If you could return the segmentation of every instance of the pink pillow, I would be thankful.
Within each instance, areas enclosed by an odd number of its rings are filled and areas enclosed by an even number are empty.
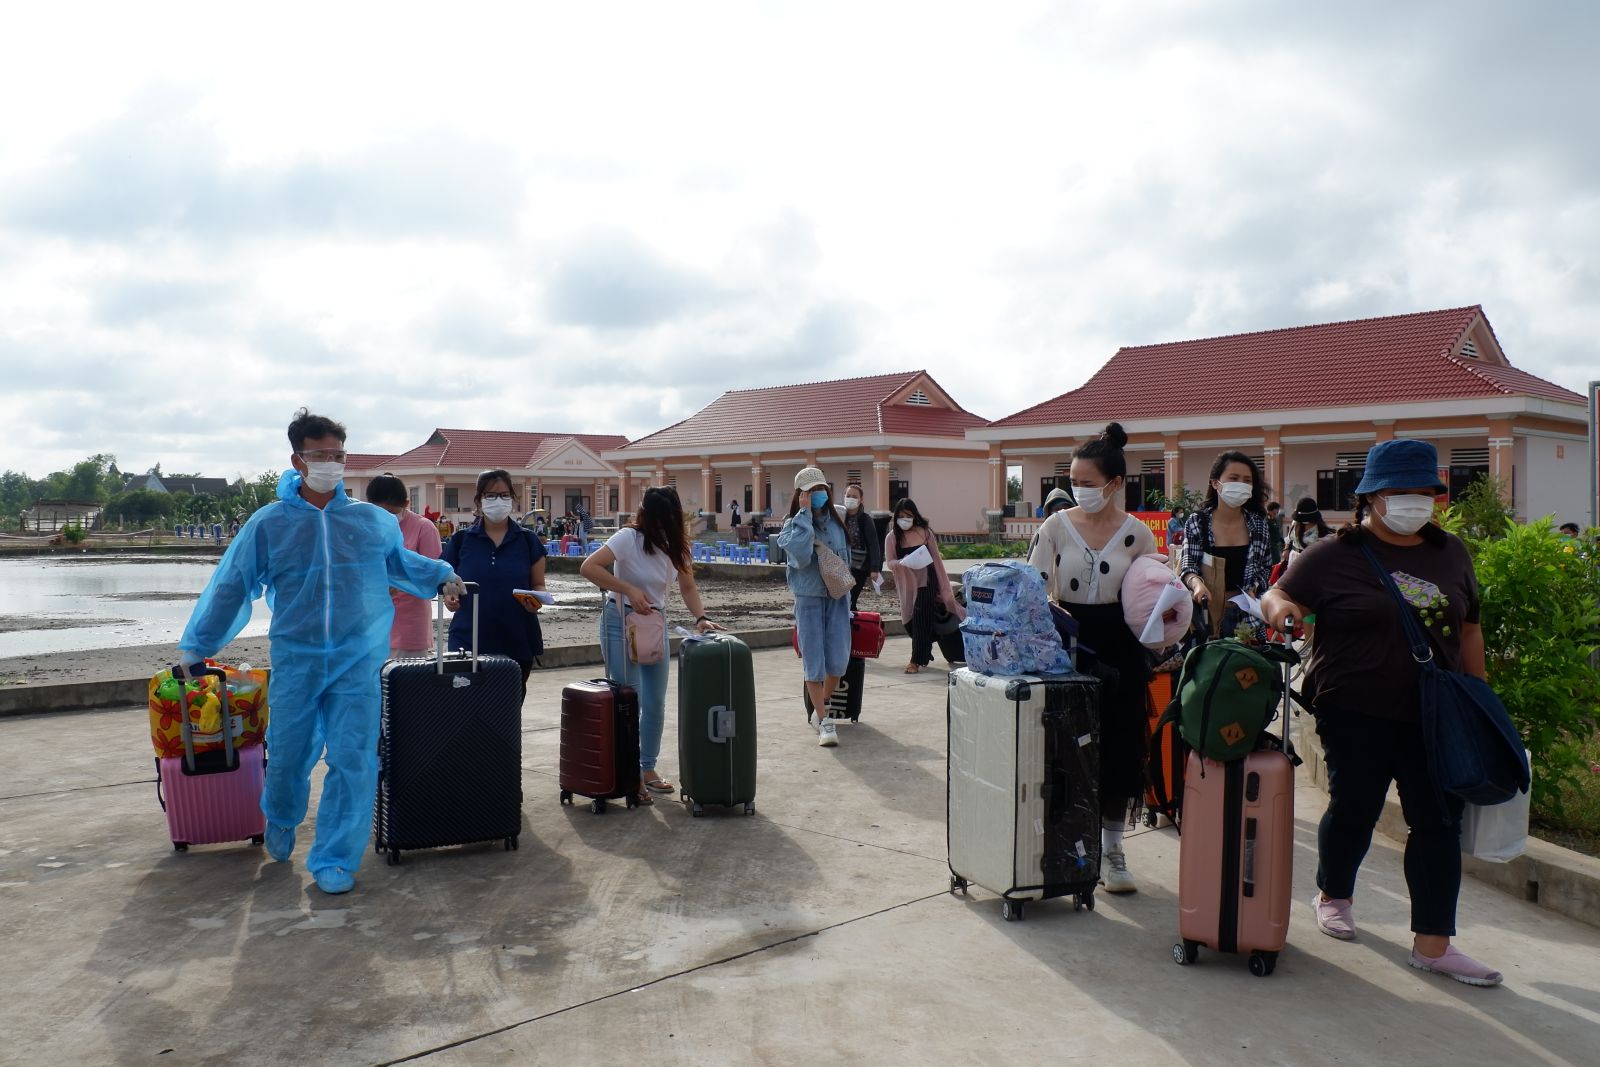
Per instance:
[[[1191,624],[1193,604],[1188,591],[1167,565],[1165,557],[1158,554],[1150,554],[1134,560],[1122,581],[1121,594],[1125,621],[1136,637],[1149,649],[1162,649],[1177,644],[1187,632]],[[1167,604],[1156,623],[1151,626],[1151,616],[1167,589],[1176,591],[1166,597]]]

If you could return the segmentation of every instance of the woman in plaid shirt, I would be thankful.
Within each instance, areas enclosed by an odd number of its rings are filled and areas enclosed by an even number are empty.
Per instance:
[[[1251,458],[1236,450],[1219,454],[1212,466],[1204,508],[1191,514],[1185,527],[1181,576],[1199,607],[1212,611],[1212,635],[1233,636],[1240,622],[1247,622],[1256,641],[1265,640],[1265,626],[1226,601],[1242,592],[1258,598],[1268,589],[1271,564],[1269,520],[1262,505],[1265,493],[1259,469]],[[1211,561],[1211,584],[1207,579],[1207,556]]]

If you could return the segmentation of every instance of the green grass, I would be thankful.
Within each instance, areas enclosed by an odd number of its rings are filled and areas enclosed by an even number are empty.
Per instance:
[[[1016,541],[999,544],[979,543],[958,543],[941,545],[941,553],[944,559],[978,559],[1023,558],[1026,554],[1028,547],[1028,541]]]
[[[1600,769],[1596,773],[1585,774],[1577,783],[1561,789],[1559,812],[1553,803],[1536,806],[1529,817],[1534,835],[1551,842],[1593,856],[1600,856]],[[1600,768],[1600,735],[1596,735],[1583,749],[1583,755],[1590,768]]]

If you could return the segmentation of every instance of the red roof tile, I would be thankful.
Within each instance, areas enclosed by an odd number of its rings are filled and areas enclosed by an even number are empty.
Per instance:
[[[1075,423],[1227,413],[1247,408],[1267,410],[1333,407],[1494,396],[1533,396],[1577,404],[1583,397],[1533,375],[1499,363],[1452,355],[1460,339],[1484,313],[1477,306],[1299,327],[1121,349],[1081,387],[994,422],[996,427]]]
[[[439,428],[435,430],[428,442],[385,462],[389,468],[433,467],[518,470],[530,466],[534,458],[551,445],[569,438],[578,441],[597,454],[620,447],[628,441],[622,435],[571,434]]]
[[[627,445],[627,451],[648,452],[694,446],[713,448],[754,442],[804,441],[889,434],[964,438],[965,429],[986,424],[984,419],[963,409],[884,403],[917,379],[927,380],[938,392],[944,392],[923,370],[856,378],[726,392],[689,418]]]
[[[358,472],[373,471],[380,472],[386,468],[391,458],[395,458],[387,454],[380,454],[358,453],[347,453],[346,470]]]

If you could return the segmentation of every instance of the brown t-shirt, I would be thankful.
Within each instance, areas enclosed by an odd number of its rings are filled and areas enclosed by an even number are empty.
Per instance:
[[[1320,538],[1296,558],[1276,586],[1317,616],[1305,690],[1319,714],[1346,711],[1405,721],[1419,720],[1418,673],[1398,607],[1359,545],[1347,538]],[[1360,540],[1370,545],[1399,587],[1426,631],[1438,665],[1459,671],[1461,627],[1480,621],[1480,602],[1471,560],[1463,542],[1451,535],[1443,545],[1394,546],[1365,533]]]

